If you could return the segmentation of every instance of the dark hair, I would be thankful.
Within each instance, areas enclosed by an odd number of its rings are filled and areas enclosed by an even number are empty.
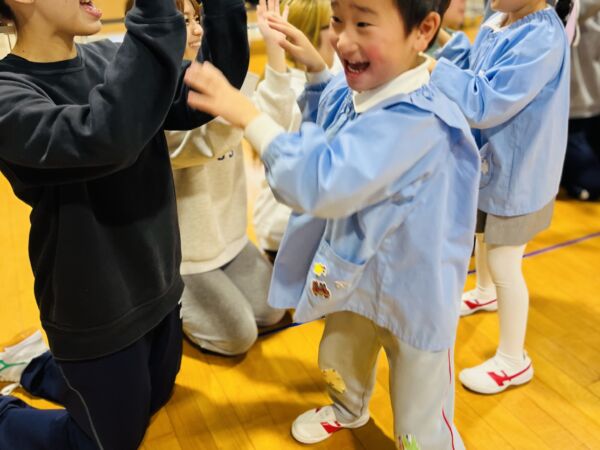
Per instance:
[[[566,25],[567,19],[572,10],[573,6],[573,0],[557,0],[555,4],[555,9],[557,14],[563,23]]]
[[[1,24],[6,21],[14,21],[14,16],[11,10],[5,2],[4,0],[0,0],[0,24]]]
[[[133,8],[135,0],[127,0],[126,4],[125,5],[125,11],[124,9],[125,15],[131,9]],[[183,13],[184,9],[184,0],[174,0],[175,3],[178,10]],[[197,2],[195,1],[191,1],[194,6],[194,8],[196,8]],[[0,0],[1,3],[4,0]]]
[[[415,28],[419,26],[430,12],[437,12],[442,19],[449,5],[451,0],[396,0],[396,4],[398,8],[406,29],[406,33],[410,33]],[[430,46],[436,41],[439,30],[437,30],[430,43]]]

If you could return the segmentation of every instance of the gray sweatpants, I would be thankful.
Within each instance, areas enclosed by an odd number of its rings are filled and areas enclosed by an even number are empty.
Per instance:
[[[285,310],[274,309],[268,305],[267,300],[272,270],[271,265],[252,243],[248,243],[241,253],[229,263],[218,269],[203,273],[183,276],[185,287],[182,299],[183,330],[190,340],[202,348],[225,355],[236,355],[244,353],[254,344],[258,335],[258,326],[267,326],[275,324],[283,317]]]
[[[390,394],[394,418],[394,433],[398,448],[406,448],[399,444],[400,440],[416,440],[421,450],[441,450],[464,449],[464,445],[453,423],[454,397],[453,355],[451,349],[440,352],[421,351],[402,342],[388,330],[380,327],[367,318],[351,312],[340,312],[327,316],[319,353],[319,365],[328,384],[328,392],[333,401],[333,405],[337,420],[343,423],[349,423],[366,414],[375,383],[377,359],[382,346],[390,364]]]

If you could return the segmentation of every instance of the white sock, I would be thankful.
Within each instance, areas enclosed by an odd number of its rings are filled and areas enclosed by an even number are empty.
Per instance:
[[[521,357],[516,358],[505,354],[499,351],[496,352],[495,358],[498,363],[503,367],[504,367],[510,371],[515,371],[522,370],[525,360],[525,356],[523,353]]]
[[[493,281],[489,270],[487,250],[487,247],[483,240],[483,234],[476,233],[475,253],[476,273],[476,298],[481,300],[490,301],[497,298],[496,288]]]

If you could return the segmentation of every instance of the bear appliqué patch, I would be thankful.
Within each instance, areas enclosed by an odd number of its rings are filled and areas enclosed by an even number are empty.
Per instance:
[[[325,299],[326,300],[330,299],[331,297],[331,293],[326,283],[321,281],[316,280],[312,280],[311,287],[312,294],[316,297],[320,297]]]

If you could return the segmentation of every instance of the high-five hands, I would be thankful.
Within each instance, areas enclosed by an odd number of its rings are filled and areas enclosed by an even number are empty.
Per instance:
[[[189,91],[188,103],[192,108],[206,112],[216,117],[220,116],[236,127],[244,128],[253,120],[260,115],[260,112],[249,99],[231,85],[222,73],[209,62],[201,63],[194,62],[191,67],[187,70],[184,81],[193,91]]]
[[[214,116],[220,116],[236,127],[245,128],[253,120],[260,115],[260,112],[249,99],[231,85],[220,71],[208,62],[202,64],[195,61],[187,71],[184,81],[192,89],[188,96],[188,103],[192,108],[204,111]],[[319,72],[327,68],[326,63],[307,37],[298,29],[287,22],[287,7],[281,15],[279,0],[260,0],[258,7],[258,25],[267,45],[267,49],[277,46],[289,53],[296,62],[304,65],[308,72]],[[269,64],[279,61],[276,70],[285,71],[285,62],[278,57],[274,60],[269,56]]]

